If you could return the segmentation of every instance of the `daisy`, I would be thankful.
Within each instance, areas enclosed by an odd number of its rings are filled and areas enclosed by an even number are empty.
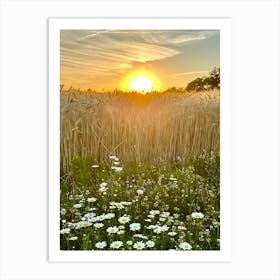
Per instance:
[[[96,248],[101,249],[105,248],[107,245],[106,241],[101,241],[103,242],[97,242],[95,245]]]
[[[98,165],[93,165],[90,167],[94,168],[98,168],[100,166]]]
[[[155,246],[155,242],[151,240],[148,240],[146,243],[147,247],[151,248]]]
[[[111,219],[115,217],[115,214],[113,213],[109,213],[105,214],[105,216],[106,219]]]
[[[94,226],[96,228],[101,228],[105,225],[102,223],[95,223]]]
[[[115,227],[108,227],[106,231],[107,231],[108,235],[109,234],[117,233],[119,231],[118,227],[114,226]]]
[[[145,248],[145,246],[146,246],[144,242],[141,241],[139,242],[134,243],[133,248],[139,250],[143,250],[141,249]]]
[[[139,223],[134,223],[130,224],[130,230],[132,231],[136,231],[141,229],[141,224]]]
[[[130,222],[130,217],[125,215],[123,216],[118,219],[119,223],[124,224]]]
[[[111,156],[113,155],[109,156],[109,160],[110,159],[117,161],[118,161],[118,158],[115,156]]]
[[[87,201],[88,202],[96,202],[98,200],[94,197],[90,197],[92,198],[88,198]]]
[[[192,248],[192,247],[189,243],[185,242],[181,242],[183,243],[180,243],[179,247],[184,250],[191,250]]]
[[[161,231],[164,232],[168,230],[170,228],[166,225],[164,225],[161,227]]]
[[[110,245],[110,247],[114,249],[118,249],[123,246],[123,242],[121,241],[113,241]]]
[[[75,204],[74,203],[73,208],[76,208],[77,209],[82,207],[82,204]]]
[[[136,191],[138,195],[142,195],[144,192],[144,191],[139,189],[139,190]]]
[[[204,214],[200,212],[192,212],[191,217],[194,219],[202,219],[204,216]]]
[[[170,236],[174,236],[178,234],[175,232],[168,232],[169,237]]]
[[[119,172],[123,170],[123,168],[121,167],[117,167],[114,166],[110,168],[116,172]]]
[[[70,232],[70,228],[65,228],[59,231],[61,232],[59,233],[64,234],[69,234]]]
[[[160,214],[160,211],[158,210],[151,210],[148,212],[152,215],[155,215]]]
[[[67,240],[74,241],[78,239],[78,237],[76,236],[72,237],[71,237]]]

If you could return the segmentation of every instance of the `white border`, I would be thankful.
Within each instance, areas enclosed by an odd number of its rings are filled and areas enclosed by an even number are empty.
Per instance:
[[[168,262],[229,262],[231,258],[231,160],[231,87],[230,83],[231,79],[231,52],[230,19],[226,18],[213,19],[167,18],[156,19],[146,18],[125,18],[119,19],[115,18],[85,19],[59,19],[49,19],[49,261],[54,262],[86,262],[90,261],[99,262],[117,261],[118,262]],[[111,29],[165,29],[220,30],[220,56],[221,78],[221,234],[220,238],[221,242],[221,251],[155,251],[151,252],[147,251],[118,251],[114,252],[110,251],[60,251],[59,218],[59,185],[59,172],[60,168],[59,159],[60,136],[59,129],[59,117],[60,113],[59,109],[60,59],[60,29]]]

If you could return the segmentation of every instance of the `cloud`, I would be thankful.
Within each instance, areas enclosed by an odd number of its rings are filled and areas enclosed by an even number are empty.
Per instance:
[[[186,72],[176,73],[172,75],[174,76],[185,76],[197,74],[204,74],[209,72],[209,70],[203,70],[199,71]]]
[[[61,66],[68,68],[80,68],[81,71],[90,69],[97,74],[101,74],[105,71],[116,70],[124,70],[132,67],[134,62],[141,62],[143,63],[163,59],[174,56],[180,53],[180,46],[198,40],[203,40],[212,35],[214,31],[193,31],[171,30],[166,31],[156,30],[63,30],[61,33]]]

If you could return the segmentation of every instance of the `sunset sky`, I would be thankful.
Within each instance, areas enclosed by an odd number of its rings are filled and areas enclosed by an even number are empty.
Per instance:
[[[123,89],[124,81],[140,73],[148,73],[153,81],[157,81],[157,90],[163,90],[171,86],[184,87],[193,79],[207,75],[214,67],[220,65],[220,36],[219,31],[187,30],[61,30],[60,37],[61,41],[60,58],[61,84],[64,84],[66,88],[72,86],[76,88],[102,90]]]

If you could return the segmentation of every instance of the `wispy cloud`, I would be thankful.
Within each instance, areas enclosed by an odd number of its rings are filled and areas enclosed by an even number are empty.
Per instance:
[[[209,70],[203,70],[201,71],[196,71],[186,72],[176,73],[172,75],[174,76],[185,76],[199,74],[205,74],[209,72]]]
[[[62,30],[60,35],[61,43],[60,53],[61,69],[61,75],[62,79],[86,81],[90,84],[90,81],[100,79],[122,73],[128,70],[138,63],[145,63],[163,60],[180,54],[185,46],[194,42],[204,40],[216,34],[216,31],[156,30]],[[177,75],[184,75],[182,72]]]
[[[147,30],[67,30],[61,31],[61,66],[67,69],[72,68],[80,68],[81,71],[91,69],[91,71],[97,75],[103,72],[112,70],[117,71],[131,68],[134,62],[141,62],[143,63],[163,59],[174,56],[180,53],[180,45],[189,43],[198,40],[203,40],[213,34],[213,31],[179,31],[175,30],[169,31]]]

